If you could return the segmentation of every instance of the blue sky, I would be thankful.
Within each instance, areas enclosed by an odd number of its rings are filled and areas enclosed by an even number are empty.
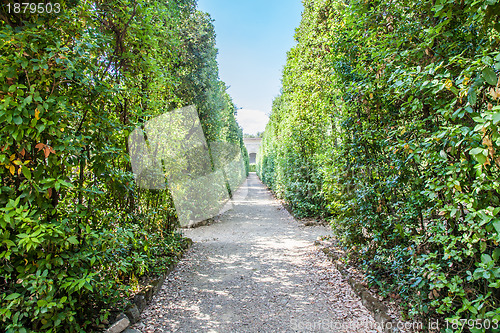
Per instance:
[[[258,131],[263,131],[271,110],[273,98],[280,93],[282,69],[286,61],[286,53],[295,43],[294,39],[295,29],[299,25],[303,3],[299,0],[198,0],[198,8],[203,11],[208,12],[214,20],[217,47],[219,51],[218,58],[220,78],[230,87],[228,91],[236,105],[242,109],[238,111],[238,121],[243,128],[245,133],[254,134]]]

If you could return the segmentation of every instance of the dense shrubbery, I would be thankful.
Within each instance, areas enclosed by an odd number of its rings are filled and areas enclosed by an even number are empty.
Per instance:
[[[157,1],[80,0],[64,2],[60,14],[9,14],[3,7],[0,17],[0,177],[0,330],[10,332],[88,332],[108,316],[108,308],[121,305],[115,303],[141,276],[159,273],[177,257],[183,240],[176,230],[176,215],[168,191],[142,190],[135,187],[126,145],[128,134],[136,127],[161,113],[195,103],[208,141],[225,141],[242,145],[242,133],[234,118],[235,108],[218,77],[214,31],[208,15],[197,10],[195,0]]]
[[[474,1],[347,1],[305,1],[302,21],[296,35],[298,43],[289,53],[283,76],[282,94],[275,101],[273,111],[263,139],[258,167],[261,178],[281,197],[288,201],[297,215],[320,215],[332,217],[332,225],[343,244],[366,269],[370,282],[385,291],[398,291],[409,316],[500,320],[500,188],[500,136],[499,132],[500,112],[500,23],[500,4],[498,0]]]

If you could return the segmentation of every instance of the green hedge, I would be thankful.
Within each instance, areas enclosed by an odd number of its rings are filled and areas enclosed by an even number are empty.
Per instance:
[[[500,110],[500,44],[500,1],[405,1],[401,2],[306,0],[301,24],[296,33],[297,45],[289,51],[283,75],[282,94],[275,100],[270,122],[265,131],[260,153],[259,175],[278,195],[288,201],[297,216],[331,216],[333,228],[344,246],[365,269],[370,283],[380,288],[382,293],[397,292],[402,299],[406,314],[414,318],[483,319],[500,320],[500,200],[500,136],[499,132]],[[475,327],[469,331],[484,332],[488,329]]]
[[[134,1],[62,1],[60,14],[7,13],[6,7],[2,7],[0,33],[0,326],[1,332],[90,332],[109,316],[109,309],[124,307],[117,301],[135,287],[142,276],[158,274],[178,256],[183,239],[176,231],[178,221],[168,191],[142,190],[135,187],[126,145],[129,132],[152,118],[174,108],[196,104],[207,140],[233,142],[243,147],[241,130],[234,119],[235,108],[218,77],[214,31],[208,15],[196,10],[196,2],[189,0],[163,2],[142,0]]]

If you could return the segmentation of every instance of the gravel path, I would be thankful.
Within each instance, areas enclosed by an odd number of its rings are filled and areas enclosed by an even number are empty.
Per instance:
[[[133,327],[144,333],[155,332],[365,332],[378,332],[373,318],[335,268],[313,244],[317,237],[330,234],[329,229],[320,226],[305,227],[292,218],[272,196],[255,174],[251,173],[247,181],[238,193],[235,207],[222,215],[217,223],[185,231],[186,236],[192,238],[195,243],[168,278],[159,293],[142,315],[142,320]]]

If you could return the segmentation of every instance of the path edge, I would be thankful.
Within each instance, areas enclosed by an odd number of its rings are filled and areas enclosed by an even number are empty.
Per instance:
[[[128,306],[125,312],[120,313],[115,321],[104,333],[120,333],[125,331],[125,333],[140,333],[140,331],[133,329],[129,329],[129,327],[139,321],[141,314],[152,300],[155,295],[160,291],[165,280],[175,268],[187,250],[191,247],[193,243],[192,239],[185,237],[183,243],[182,252],[177,257],[177,261],[169,265],[164,273],[148,284],[142,292],[134,296],[130,306]]]
[[[386,305],[372,295],[367,288],[355,280],[348,271],[338,255],[329,249],[330,248],[317,239],[315,245],[320,247],[320,250],[326,255],[343,277],[349,284],[358,297],[360,297],[363,305],[369,310],[375,320],[383,330],[384,333],[398,333],[402,332],[398,328],[399,323],[387,314],[388,310]]]

